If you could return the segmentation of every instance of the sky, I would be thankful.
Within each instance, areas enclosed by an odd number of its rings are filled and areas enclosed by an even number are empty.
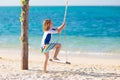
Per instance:
[[[86,5],[90,5],[95,6],[93,5],[97,6],[95,5],[108,6],[120,6],[120,0],[68,0],[69,4],[69,5],[82,6]],[[46,5],[50,6],[51,5],[53,6],[56,5],[54,6],[59,5],[65,5],[65,0],[28,0],[30,1],[30,5],[33,6],[42,6]],[[20,5],[20,0],[0,0],[0,6],[20,6],[21,4]]]

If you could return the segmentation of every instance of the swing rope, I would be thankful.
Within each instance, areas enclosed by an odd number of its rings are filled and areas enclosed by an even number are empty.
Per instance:
[[[66,0],[66,3],[64,15],[63,22],[66,22],[66,18],[68,6],[68,0]],[[64,45],[66,42],[66,32],[65,28],[63,29],[64,33]],[[66,63],[68,60],[67,48],[65,46],[64,50],[65,48],[66,58]],[[57,44],[59,42],[60,34],[58,35]]]
[[[63,20],[65,23],[66,19],[67,12],[68,6],[68,0],[66,0],[66,4],[64,16],[64,20]]]
[[[63,22],[66,22],[66,18],[68,6],[68,0],[66,0],[66,3],[64,15]],[[57,44],[59,42],[60,34],[59,35],[57,40]],[[64,30],[64,36],[66,36],[65,33],[65,27]]]
[[[66,18],[68,6],[68,0],[66,0],[66,4],[64,16],[64,20],[62,21],[66,22]],[[64,46],[66,42],[66,28],[64,28]],[[66,63],[68,60],[68,55],[67,48],[65,47],[66,59]]]

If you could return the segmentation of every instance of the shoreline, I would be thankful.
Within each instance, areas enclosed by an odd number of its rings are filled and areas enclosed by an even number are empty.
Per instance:
[[[120,55],[116,54],[104,54],[100,55],[100,53],[96,54],[98,53],[94,54],[87,54],[83,53],[79,54],[73,54],[67,53],[67,55],[61,51],[59,55],[58,54],[58,58],[60,58],[60,60],[67,61],[71,62],[73,65],[80,64],[85,64],[83,63],[88,64],[98,64],[113,65],[120,65]],[[10,49],[1,49],[0,52],[0,59],[13,60],[20,61],[21,59],[21,53],[20,49],[15,49],[15,50],[8,48]],[[39,50],[35,51],[36,50],[29,50],[28,59],[30,62],[38,62],[42,61],[43,63],[44,59],[44,54],[39,53]],[[50,51],[50,57],[51,59],[53,55],[53,51]]]
[[[110,54],[104,53],[97,52],[99,53],[95,52],[97,53],[91,52],[86,53],[88,52],[83,53],[85,52],[82,53],[82,52],[75,54],[71,53],[73,52],[70,53],[70,52],[66,54],[64,51],[60,51],[59,55],[57,56],[63,59],[64,59],[68,58],[68,60],[71,60],[71,58],[80,60],[78,59],[104,59],[108,60],[106,59],[111,60],[109,59],[116,60],[120,60],[120,54],[112,54],[114,53]],[[16,59],[20,60],[21,56],[21,51],[18,47],[17,49],[9,48],[5,49],[7,48],[0,48],[0,58],[3,58],[1,57],[11,59]],[[39,50],[37,50],[29,49],[29,53],[27,54],[30,56],[28,56],[30,60],[34,60],[32,59],[36,60],[40,60],[36,58],[44,58],[44,54],[40,53]],[[50,51],[49,55],[50,53],[50,59],[53,55],[53,52],[55,51]]]

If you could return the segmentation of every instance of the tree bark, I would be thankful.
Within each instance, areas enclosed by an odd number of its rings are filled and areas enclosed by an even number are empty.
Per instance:
[[[22,47],[22,62],[21,66],[22,70],[27,70],[28,68],[28,18],[29,4],[29,0],[25,0],[26,2],[26,4],[24,5],[22,5],[22,13],[21,11],[22,16],[20,17],[22,17],[21,28],[21,33]]]

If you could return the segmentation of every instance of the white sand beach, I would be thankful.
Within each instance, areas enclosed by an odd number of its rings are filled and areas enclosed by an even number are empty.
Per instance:
[[[94,56],[88,55],[90,56],[85,55],[81,55],[77,56],[69,55],[68,57],[68,61],[72,62],[71,63],[70,65],[66,64],[64,64],[52,62],[49,61],[48,66],[48,73],[42,73],[43,67],[44,55],[39,53],[39,51],[30,51],[29,54],[29,69],[27,70],[21,70],[21,57],[20,50],[8,49],[0,49],[0,80],[120,80],[120,57],[118,56],[108,55],[104,56],[102,55],[98,56]],[[64,60],[65,56],[64,55],[60,55],[60,59]]]

